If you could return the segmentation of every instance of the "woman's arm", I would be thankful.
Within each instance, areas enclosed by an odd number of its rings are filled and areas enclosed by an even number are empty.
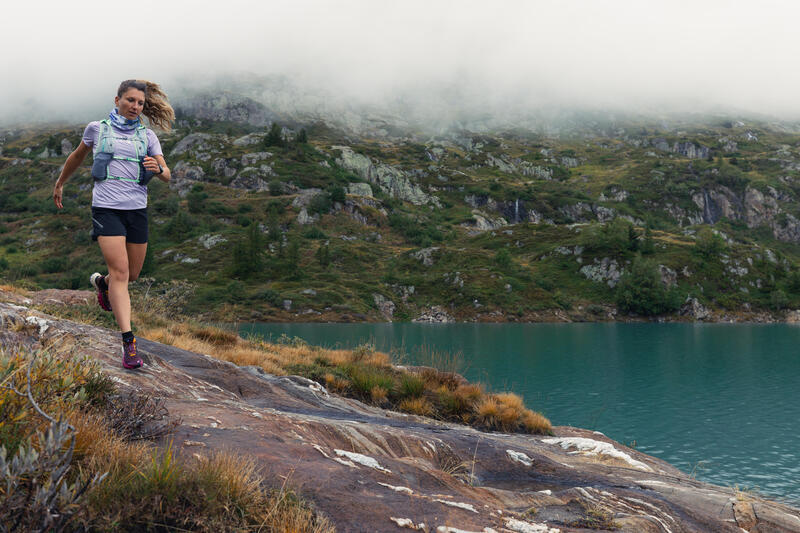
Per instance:
[[[159,154],[152,157],[148,156],[144,158],[143,165],[146,169],[155,173],[155,176],[165,182],[169,181],[171,177],[170,169],[168,167],[163,156]],[[163,172],[160,173],[159,165],[163,168]]]
[[[63,207],[62,203],[63,185],[71,176],[83,162],[91,149],[84,142],[80,142],[75,150],[69,155],[55,184],[54,188],[53,197],[56,207],[60,209]]]

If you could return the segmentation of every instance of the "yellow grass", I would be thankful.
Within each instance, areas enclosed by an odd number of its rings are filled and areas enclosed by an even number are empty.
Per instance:
[[[398,410],[421,416],[431,416],[434,411],[433,407],[428,399],[421,397],[417,397],[415,398],[407,398],[401,401],[398,405]]]
[[[316,359],[321,357],[338,366],[356,361],[360,361],[372,366],[390,366],[390,357],[385,353],[365,349],[357,350],[330,350],[307,345],[274,344],[263,341],[246,340],[229,331],[209,326],[195,326],[185,323],[177,323],[167,326],[142,327],[136,332],[139,336],[187,350],[208,355],[242,366],[259,366],[269,373],[285,376],[287,366],[299,364],[311,364]]]

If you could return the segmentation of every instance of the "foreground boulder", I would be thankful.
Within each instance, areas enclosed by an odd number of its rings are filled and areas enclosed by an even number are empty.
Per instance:
[[[293,486],[336,524],[338,531],[372,531],[501,532],[616,531],[633,532],[800,532],[800,510],[697,481],[664,462],[620,445],[599,433],[568,427],[556,427],[552,436],[488,433],[467,427],[379,409],[329,394],[321,385],[301,377],[269,375],[255,367],[240,367],[203,355],[140,339],[139,344],[146,366],[137,372],[120,368],[117,332],[57,318],[32,309],[38,299],[49,304],[69,298],[74,302],[91,301],[92,293],[56,292],[31,300],[0,291],[0,346],[22,345],[34,348],[46,341],[81,343],[85,352],[98,360],[123,391],[135,390],[164,398],[171,415],[182,419],[173,436],[175,446],[191,456],[225,448],[256,458],[268,482]]]

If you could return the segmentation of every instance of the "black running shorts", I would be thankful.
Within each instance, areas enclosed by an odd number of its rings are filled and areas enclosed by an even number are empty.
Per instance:
[[[148,242],[148,217],[146,208],[131,210],[122,210],[98,207],[92,207],[92,240],[97,240],[98,236],[125,236],[128,243],[143,244]]]

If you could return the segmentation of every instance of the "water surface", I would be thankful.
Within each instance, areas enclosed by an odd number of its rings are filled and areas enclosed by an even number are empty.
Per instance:
[[[702,480],[728,486],[756,490],[769,497],[800,503],[800,356],[800,327],[784,325],[674,324],[259,324],[242,326],[242,333],[254,332],[275,339],[284,334],[329,347],[352,347],[369,340],[380,350],[404,352],[407,364],[426,364],[421,348],[462,354],[467,379],[484,382],[492,391],[510,390],[523,396],[528,406],[548,416],[555,425],[569,425],[601,431],[613,439],[660,458]]]

